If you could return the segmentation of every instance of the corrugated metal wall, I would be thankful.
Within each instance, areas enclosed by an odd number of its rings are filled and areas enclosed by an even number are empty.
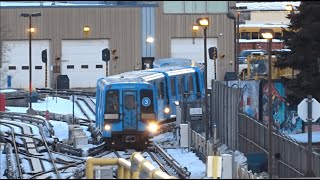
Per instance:
[[[158,58],[169,57],[170,55],[171,46],[170,42],[172,37],[192,37],[192,26],[196,23],[196,19],[200,17],[209,17],[210,24],[207,31],[207,38],[218,38],[218,55],[226,54],[223,58],[219,58],[217,61],[217,80],[223,80],[225,73],[229,71],[234,71],[234,31],[233,20],[228,19],[225,14],[192,14],[188,15],[182,14],[163,14],[163,2],[159,2],[159,8],[157,9],[156,16],[156,48],[157,56]],[[196,37],[203,37],[203,30],[200,29],[196,34]],[[229,6],[236,6],[236,1],[229,1]],[[215,67],[208,67],[208,69],[212,69]],[[208,56],[208,61],[210,60]]]
[[[28,40],[27,29],[29,20],[20,16],[21,13],[28,13],[41,12],[42,16],[32,18],[32,25],[38,28],[36,33],[32,39],[45,39],[50,40],[52,52],[50,59],[54,60],[58,57],[61,57],[61,40],[66,39],[84,39],[83,28],[86,24],[90,26],[89,39],[110,39],[110,49],[116,49],[119,60],[110,60],[110,75],[131,70],[136,66],[141,63],[141,58],[142,38],[141,34],[142,28],[141,16],[142,12],[141,7],[70,7],[48,8],[44,7],[34,8],[28,8],[23,7],[19,8],[0,8],[0,25],[10,30],[10,33],[6,35],[6,39],[13,40]],[[155,45],[156,58],[169,57],[171,47],[170,43],[172,37],[192,37],[192,26],[200,15],[187,15],[163,14],[162,4],[159,0],[159,7],[154,7],[156,10],[155,26],[156,30]],[[218,55],[225,54],[224,58],[219,58],[217,62],[218,72],[218,80],[223,79],[226,71],[233,71],[233,64],[228,63],[234,61],[233,54],[233,34],[233,21],[228,19],[225,14],[212,15],[207,15],[210,19],[211,24],[208,30],[208,37],[218,38]],[[229,1],[229,6],[235,6],[236,1]],[[196,37],[203,37],[203,32],[198,32]]]
[[[140,61],[140,45],[141,33],[140,20],[141,22],[140,8],[100,8],[96,7],[94,8],[24,8],[26,9],[6,8],[0,9],[1,13],[1,27],[3,26],[10,29],[10,34],[6,35],[6,39],[13,39],[17,40],[21,39],[28,40],[27,28],[29,24],[29,19],[27,18],[20,17],[20,13],[28,13],[41,12],[42,17],[32,17],[32,26],[37,27],[37,32],[33,37],[33,39],[47,39],[51,40],[52,52],[51,59],[55,60],[57,57],[61,57],[61,40],[70,39],[84,39],[83,28],[86,25],[90,26],[90,30],[88,39],[110,39],[110,49],[116,49],[119,59],[110,61],[111,65],[110,72],[112,74],[132,70],[137,61]]]

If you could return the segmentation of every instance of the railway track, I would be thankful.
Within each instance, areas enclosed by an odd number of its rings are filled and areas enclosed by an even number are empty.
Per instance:
[[[33,179],[54,178],[60,179],[61,177],[60,172],[65,172],[69,171],[73,173],[73,177],[82,177],[81,173],[84,172],[80,169],[86,163],[85,157],[96,157],[96,158],[109,156],[114,153],[115,157],[129,159],[131,155],[134,151],[130,150],[125,153],[113,150],[107,152],[104,143],[99,144],[91,148],[84,152],[82,149],[76,149],[69,145],[54,141],[47,143],[45,135],[54,135],[54,134],[51,124],[41,118],[37,118],[22,114],[16,113],[0,113],[0,119],[7,118],[17,122],[23,122],[38,126],[38,128],[50,133],[42,133],[39,129],[39,133],[42,138],[36,137],[32,137],[31,133],[24,134],[20,133],[12,132],[11,137],[18,136],[26,141],[26,148],[19,147],[20,145],[13,149],[17,151],[14,159],[20,164],[19,159],[28,159],[27,161],[32,164],[32,169],[38,169],[37,171],[27,173],[22,169],[15,170],[22,173],[15,174],[15,177],[25,177]],[[141,153],[146,153],[145,157],[149,157],[153,163],[159,165],[160,169],[172,176],[175,176],[180,178],[187,179],[190,177],[190,172],[184,167],[180,165],[159,145],[155,143],[153,148],[146,150]],[[94,119],[89,117],[95,114],[95,102],[90,98],[84,96],[79,94],[75,104],[81,109],[86,117],[86,119],[80,118],[75,118],[78,124],[87,126],[91,133],[95,135]],[[55,120],[66,121],[65,115],[50,113],[48,118]],[[30,147],[37,146],[36,144],[41,144],[42,146],[40,153],[36,151],[29,152]],[[59,96],[66,99],[69,99],[70,91],[69,93],[62,91]],[[46,164],[51,163],[52,169],[39,169]],[[44,116],[46,112],[42,111],[38,111],[38,114]],[[65,157],[70,157],[71,161],[64,161]],[[12,142],[17,138],[13,138],[10,144],[17,144]],[[37,143],[32,144],[30,139]],[[8,122],[6,122],[6,126],[10,126]],[[45,153],[46,158],[42,157]]]
[[[58,155],[53,152],[49,143],[47,142],[50,137],[43,132],[43,126],[34,122],[30,124],[30,119],[27,118],[26,121],[22,118],[16,115],[10,114],[13,116],[9,118],[1,116],[0,121],[1,133],[3,136],[1,139],[1,143],[5,143],[6,148],[5,149],[7,160],[7,170],[6,174],[7,178],[34,179],[44,179],[48,178],[61,179],[61,169],[65,175],[65,168],[71,167],[70,163],[76,165],[82,164],[86,161],[84,159],[74,158],[68,157],[69,161],[67,164],[66,161],[61,161],[67,158],[65,155]],[[14,152],[14,155],[11,153]]]
[[[162,170],[172,176],[175,176],[184,179],[189,179],[191,174],[186,168],[181,166],[178,162],[167,153],[166,152],[161,146],[156,143],[154,143],[153,151],[148,150],[147,152],[153,160],[159,164],[161,170]]]

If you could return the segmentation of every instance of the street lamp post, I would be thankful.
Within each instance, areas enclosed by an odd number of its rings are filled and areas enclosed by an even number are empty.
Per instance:
[[[204,73],[204,82],[205,90],[204,105],[203,118],[206,124],[205,127],[206,140],[210,139],[209,138],[209,118],[207,118],[208,113],[209,113],[208,109],[207,94],[207,58],[207,28],[209,25],[209,18],[207,17],[203,18],[198,18],[196,21],[196,22],[198,25],[203,27],[204,31],[204,66],[205,64],[204,68],[205,72]]]
[[[227,14],[228,19],[232,19],[234,23],[234,29],[233,27],[234,31],[234,61],[235,59],[234,66],[234,70],[237,76],[238,74],[238,69],[237,71],[238,67],[237,69],[238,58],[237,51],[238,53],[237,46],[237,42],[238,38],[236,38],[238,34],[237,31],[238,33],[237,27],[239,26],[235,25],[238,23],[236,21],[237,19],[234,15],[233,13],[229,12]]]
[[[33,14],[23,13],[22,12],[21,17],[28,17],[29,19],[29,26],[28,30],[29,38],[29,90],[30,106],[28,110],[27,109],[27,113],[31,114],[35,113],[34,112],[32,108],[32,100],[31,96],[32,92],[32,63],[31,58],[32,60],[31,43],[32,32],[31,21],[31,17],[36,17],[41,16],[41,13],[39,12],[37,13],[31,13]]]
[[[230,19],[234,19],[234,28],[236,29],[235,31],[235,37],[233,38],[236,38],[235,43],[235,71],[237,76],[239,73],[239,61],[240,45],[239,41],[240,37],[240,32],[239,28],[240,22],[240,10],[246,10],[247,8],[247,6],[241,6],[239,7],[231,6],[230,9],[235,9],[237,13],[237,18],[235,18],[235,16],[231,13],[230,15],[230,11],[227,15],[228,18]],[[235,27],[236,25],[236,28]]]
[[[263,38],[268,40],[268,115],[269,119],[268,126],[268,137],[269,139],[268,144],[269,148],[268,153],[268,167],[269,177],[271,180],[272,176],[272,153],[273,155],[272,146],[272,135],[273,121],[272,106],[272,102],[271,83],[271,67],[272,69],[271,62],[271,53],[272,39],[274,35],[274,31],[271,29],[260,29],[259,34],[261,34]]]

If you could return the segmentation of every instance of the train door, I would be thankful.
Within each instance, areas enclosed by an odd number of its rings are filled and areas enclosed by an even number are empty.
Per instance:
[[[136,130],[137,128],[137,92],[133,91],[124,91],[123,94],[123,113],[122,111],[123,119],[123,129],[126,130]]]

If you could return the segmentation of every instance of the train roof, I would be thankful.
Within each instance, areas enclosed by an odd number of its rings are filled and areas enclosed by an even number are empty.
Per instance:
[[[147,71],[151,71],[165,73],[170,76],[182,74],[187,73],[191,73],[196,71],[191,67],[180,67],[176,66],[178,67],[168,67],[156,68],[147,70]]]
[[[106,77],[99,79],[98,81],[103,83],[103,85],[113,84],[130,83],[148,83],[148,82],[156,79],[160,79],[165,77],[165,74],[169,76],[177,75],[185,73],[191,73],[195,72],[194,68],[192,67],[185,67],[179,66],[181,67],[176,66],[178,67],[167,67],[157,68],[146,70],[132,71],[126,72],[119,74]]]
[[[196,67],[201,68],[203,65],[193,60],[184,58],[163,58],[161,59],[157,59],[153,62],[153,66],[154,68],[165,67],[181,66],[186,67],[190,66],[191,67]]]

